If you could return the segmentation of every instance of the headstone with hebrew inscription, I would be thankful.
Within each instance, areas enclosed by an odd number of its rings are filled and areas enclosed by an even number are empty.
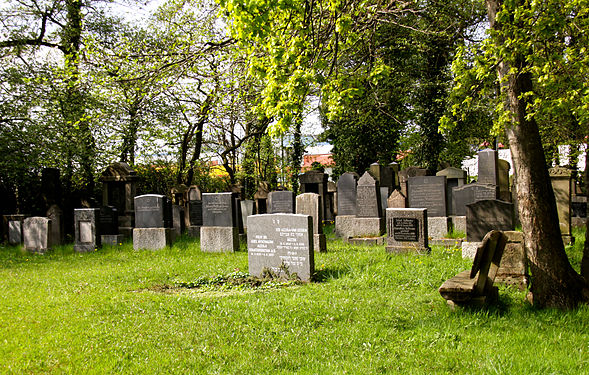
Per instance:
[[[279,277],[292,278],[296,277],[304,281],[310,281],[314,273],[314,253],[312,243],[313,224],[311,216],[294,214],[263,214],[248,217],[248,262],[250,275],[260,277],[266,274],[272,274]]]
[[[498,157],[497,151],[492,149],[485,149],[478,152],[478,177],[477,182],[481,184],[499,185]]]
[[[203,207],[203,226],[200,230],[201,246],[201,250],[205,252],[233,252],[239,250],[239,236],[237,207],[238,201],[233,193],[229,192],[225,193],[202,193]]]

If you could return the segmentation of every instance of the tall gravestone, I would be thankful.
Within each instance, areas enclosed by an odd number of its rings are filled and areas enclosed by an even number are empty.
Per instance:
[[[260,182],[259,184],[258,191],[254,195],[254,200],[256,203],[256,212],[259,214],[263,214],[268,212],[268,205],[269,185],[267,182]]]
[[[322,171],[315,170],[311,170],[299,176],[300,188],[302,193],[315,193],[320,195],[322,204],[323,216],[324,219],[329,221],[334,220],[333,211],[329,209],[326,204],[327,200],[328,191],[327,190],[328,179],[328,175]]]
[[[119,227],[119,233],[127,238],[131,238],[134,225],[134,217],[135,213],[134,206],[134,198],[136,195],[136,185],[139,179],[136,172],[127,163],[121,162],[110,164],[103,172],[100,179],[103,185],[103,195],[102,206],[112,206],[116,208],[118,213]]]
[[[406,252],[429,253],[430,249],[428,243],[428,226],[427,209],[423,208],[388,208],[386,214],[387,237],[386,250],[395,253]]]
[[[477,182],[481,184],[486,184],[498,186],[499,185],[498,166],[498,154],[496,150],[489,149],[485,149],[478,152],[478,178]]]
[[[513,207],[512,203],[496,200],[484,200],[467,205],[467,213],[466,217],[467,223],[467,242],[480,242],[487,233],[492,230],[509,231],[513,231],[515,224]]]
[[[88,252],[97,250],[101,245],[101,237],[99,232],[100,224],[100,208],[83,208],[83,209],[74,209],[74,227],[75,235],[74,250],[77,252]]]
[[[51,221],[51,231],[50,233],[52,246],[60,245],[63,244],[65,236],[64,233],[64,219],[63,212],[57,204],[53,204],[48,208],[46,215]]]
[[[401,170],[398,174],[400,187],[402,192],[404,196],[408,196],[407,189],[408,178],[412,177],[424,176],[428,175],[428,171],[426,169],[413,166]]]
[[[237,220],[237,215],[235,211],[236,206],[233,194],[229,192],[225,193],[202,193],[203,207],[203,225],[201,229],[201,250],[205,252],[233,252],[239,250],[239,232]]]
[[[458,168],[450,167],[437,172],[436,176],[446,176],[446,196],[448,215],[455,215],[454,209],[452,189],[458,187],[465,185],[467,180],[466,171]]]
[[[260,277],[268,273],[281,277],[293,277],[295,273],[298,278],[304,281],[310,281],[314,273],[314,254],[312,242],[313,225],[311,216],[294,214],[263,214],[248,217],[248,262],[250,275]]]
[[[321,197],[315,193],[304,193],[296,196],[296,206],[297,214],[308,215],[312,217],[313,221],[313,246],[315,251],[322,252],[326,252],[326,240],[325,235],[323,232],[323,227]]]
[[[493,200],[498,198],[499,194],[499,189],[497,185],[493,185],[476,183],[473,183],[457,187],[452,189],[452,202],[454,215],[459,216],[466,216],[466,209],[467,205],[483,200]]]
[[[253,200],[242,200],[241,202],[240,200],[241,209],[242,221],[244,225],[244,229],[248,230],[247,229],[247,217],[251,216],[256,214],[256,208],[255,201]]]
[[[510,189],[509,172],[511,167],[508,161],[502,159],[498,159],[498,177],[499,195],[499,199],[504,201],[511,202],[512,200]]]
[[[369,172],[365,172],[358,181],[356,192],[356,217],[350,216],[341,216],[336,225],[336,234],[340,237],[347,241],[351,238],[359,238],[376,237],[381,236],[385,229],[380,200],[380,191],[378,183]]]
[[[104,206],[100,208],[99,219],[99,231],[101,244],[104,246],[115,246],[122,243],[125,239],[124,236],[118,233],[118,212],[116,208],[112,206]]]
[[[567,168],[559,167],[549,168],[549,173],[554,194],[557,206],[557,210],[559,223],[561,234],[565,243],[569,243],[573,240],[571,229],[571,193],[570,189],[571,185],[571,171]]]
[[[21,245],[23,242],[23,222],[30,215],[18,214],[11,215],[3,215],[3,227],[6,234],[6,238],[7,242],[11,245]]]
[[[428,213],[427,217],[428,221],[428,236],[435,238],[444,238],[449,233],[451,221],[448,215],[446,189],[446,176],[418,176],[416,177],[409,177],[407,186],[408,194],[408,202],[410,208],[426,208]]]
[[[383,166],[378,163],[374,163],[370,165],[370,173],[376,180],[379,184],[381,207],[382,212],[381,216],[385,217],[385,211],[387,207],[387,200],[394,187],[393,177],[393,173],[391,169],[387,166]]]
[[[186,231],[185,220],[185,215],[184,206],[173,204],[172,207],[172,224],[175,235],[177,237],[181,235]]]
[[[337,201],[338,209],[337,207],[338,216],[355,216],[357,212],[356,207],[357,186],[358,174],[351,172],[346,172],[340,176],[337,182]]]
[[[268,198],[269,209],[268,212],[271,213],[295,213],[295,204],[296,206],[295,196],[294,192],[290,191],[274,191],[269,193]]]
[[[51,242],[51,227],[52,223],[50,219],[45,217],[28,217],[23,222],[23,240],[25,249],[32,252],[44,253],[54,245]]]
[[[358,180],[357,191],[357,198],[356,203],[357,217],[362,218],[377,218],[381,217],[381,204],[380,197],[381,197],[378,183],[375,179],[369,172],[365,172],[362,177]]]
[[[325,205],[326,206],[326,210],[333,213],[333,217],[328,221],[332,221],[334,220],[336,215],[337,215],[337,185],[332,181],[328,181],[327,186],[327,193]]]
[[[135,216],[135,223],[136,227],[133,230],[133,246],[135,250],[141,249],[158,250],[171,245],[173,241],[172,222],[172,209],[171,200],[164,195],[152,194],[146,194],[134,198]]]
[[[198,186],[193,185],[189,187],[187,192],[188,206],[188,212],[189,224],[187,230],[188,235],[196,238],[200,237],[200,229],[203,224],[203,218],[202,197],[201,192]]]

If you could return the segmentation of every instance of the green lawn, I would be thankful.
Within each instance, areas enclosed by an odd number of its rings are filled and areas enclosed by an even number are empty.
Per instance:
[[[462,309],[451,311],[436,290],[443,281],[471,265],[458,252],[434,248],[430,256],[386,254],[383,247],[352,247],[333,240],[328,241],[328,253],[315,255],[319,282],[261,289],[208,287],[203,290],[176,289],[172,286],[209,277],[247,270],[247,252],[243,251],[231,254],[202,254],[197,243],[183,238],[172,248],[160,251],[136,251],[128,244],[87,254],[75,254],[69,245],[43,255],[26,254],[13,247],[0,247],[0,373],[205,373],[236,374],[285,373],[330,374],[334,373],[571,374],[589,373],[589,307],[583,307],[573,311],[537,310],[526,305],[524,292],[501,288],[499,306],[481,310]],[[577,245],[569,250],[574,266],[578,266],[584,233],[578,232]]]

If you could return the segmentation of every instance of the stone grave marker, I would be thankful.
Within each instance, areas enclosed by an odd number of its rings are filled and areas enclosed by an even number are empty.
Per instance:
[[[485,149],[478,152],[478,177],[477,182],[481,184],[499,185],[498,172],[498,154],[496,150],[489,149]]]
[[[363,218],[378,217],[382,217],[379,186],[378,183],[369,172],[365,172],[358,181],[357,190],[357,198],[356,202],[357,212],[357,217]]]
[[[508,161],[502,159],[498,159],[498,175],[499,195],[499,199],[505,201],[511,202],[512,200],[510,189],[509,172],[511,167]]]
[[[228,192],[226,193],[203,193],[203,225],[200,230],[201,244],[201,251],[206,252],[233,252],[239,250],[239,230],[237,226],[236,202],[233,193]]]
[[[51,229],[52,223],[50,219],[46,217],[28,217],[23,222],[23,240],[25,249],[33,252],[44,253],[54,245],[50,242],[52,238],[51,233]]]
[[[409,177],[408,182],[408,202],[410,208],[428,208],[428,217],[443,217],[447,216],[446,189],[446,176],[420,176],[418,177]]]
[[[407,206],[407,200],[406,198],[400,190],[396,189],[395,189],[388,198],[387,201],[387,208],[406,208]]]
[[[135,206],[135,220],[136,228],[133,229],[133,246],[135,250],[143,249],[154,250],[158,250],[171,245],[173,241],[172,216],[172,207],[170,199],[163,195],[153,194],[148,194],[135,197],[134,208]]]
[[[509,231],[513,231],[515,226],[514,221],[513,203],[505,202],[498,200],[483,200],[467,205],[467,212],[466,216],[467,224],[467,242],[480,242],[488,232],[492,230]]]
[[[100,224],[100,208],[83,208],[74,210],[74,229],[75,235],[74,250],[77,252],[89,252],[94,251],[101,246],[101,237],[99,232]]]
[[[134,225],[134,217],[135,213],[134,206],[134,198],[136,195],[136,189],[137,183],[140,179],[136,172],[126,162],[118,162],[110,165],[103,171],[100,180],[103,184],[103,193],[102,206],[113,206],[117,209],[118,215],[118,233],[127,238],[131,238]]]
[[[308,215],[313,218],[313,242],[314,250],[320,252],[326,252],[326,240],[325,235],[323,232],[323,225],[321,205],[321,197],[315,193],[304,193],[296,196],[296,202],[297,214]]]
[[[459,187],[465,185],[467,177],[465,171],[458,168],[450,167],[440,171],[436,173],[436,176],[446,176],[446,197],[447,203],[448,215],[454,215],[454,209],[452,188]]]
[[[425,176],[428,175],[428,171],[426,169],[413,166],[401,170],[398,174],[399,182],[403,195],[408,196],[407,189],[407,184],[409,177]]]
[[[406,252],[429,253],[428,238],[427,209],[423,208],[388,208],[386,214],[387,237],[386,248],[387,252]]]
[[[174,204],[173,206],[172,204],[172,219],[174,232],[176,236],[178,236],[182,235],[185,231],[186,230],[184,217],[185,217],[184,207],[179,205]]]
[[[344,216],[346,215],[355,216],[357,212],[356,209],[357,185],[358,175],[353,172],[346,172],[340,176],[337,182],[337,208],[338,216]]]
[[[316,193],[321,196],[321,200],[324,220],[334,220],[333,211],[328,206],[328,193],[327,189],[328,181],[328,175],[322,171],[318,170],[311,170],[304,173],[299,176],[300,188],[301,193]],[[296,211],[293,206],[293,211],[286,213],[293,213]]]
[[[294,192],[290,191],[274,191],[269,193],[268,197],[269,209],[269,213],[295,213],[295,196]]]
[[[51,246],[59,245],[63,244],[64,240],[64,225],[63,212],[59,206],[54,204],[49,207],[46,214],[47,218],[51,220],[51,233],[50,231],[51,241],[50,239]]]
[[[262,214],[248,217],[248,259],[250,275],[260,277],[267,270],[280,277],[287,277],[295,273],[302,281],[310,281],[314,273],[314,254],[312,242],[313,225],[311,216],[294,214]]]
[[[244,225],[244,229],[247,229],[247,217],[256,214],[256,208],[255,201],[253,200],[242,200],[241,202],[240,200],[241,209],[242,221]]]
[[[3,215],[3,227],[5,228],[7,235],[7,240],[10,245],[21,245],[23,242],[23,221],[30,215],[16,214],[10,215]]]
[[[99,228],[98,232],[100,235],[100,239],[101,245],[106,246],[104,245],[115,246],[120,244],[124,241],[125,237],[118,233],[119,226],[118,225],[118,210],[113,206],[102,206],[100,209],[99,224]]]
[[[572,238],[571,233],[571,193],[570,189],[571,183],[571,171],[567,168],[559,167],[549,168],[549,173],[554,194],[556,200],[560,230],[565,243],[570,243]]]
[[[483,200],[490,200],[497,199],[499,194],[498,186],[478,183],[474,183],[453,188],[452,193],[453,211],[455,216],[466,216],[466,205]]]
[[[268,182],[263,181],[259,183],[258,191],[254,195],[254,200],[256,203],[256,212],[259,214],[267,213],[268,209],[268,202],[269,186]]]

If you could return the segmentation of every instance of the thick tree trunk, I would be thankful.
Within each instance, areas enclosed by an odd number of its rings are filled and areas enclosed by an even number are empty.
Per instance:
[[[556,204],[549,177],[538,127],[533,118],[526,118],[527,101],[521,94],[532,91],[532,80],[529,73],[523,73],[524,61],[523,56],[511,66],[504,61],[498,65],[499,78],[503,81],[507,99],[506,105],[512,114],[512,123],[506,130],[517,180],[517,192],[520,220],[522,225],[531,274],[530,300],[537,306],[546,307],[570,308],[589,299],[589,290],[583,278],[573,270],[566,255],[558,223]],[[502,0],[487,0],[490,24],[494,28],[501,29],[495,21],[495,17],[502,4]],[[516,74],[510,71],[514,67]]]

